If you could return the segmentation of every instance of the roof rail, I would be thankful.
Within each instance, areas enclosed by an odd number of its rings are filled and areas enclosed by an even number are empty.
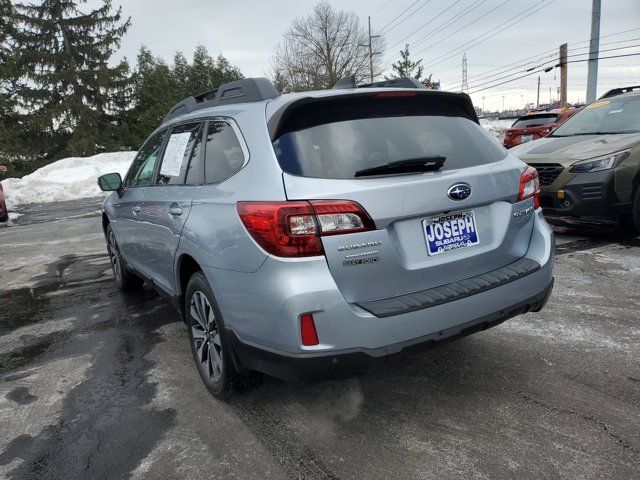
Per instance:
[[[166,115],[163,121],[166,121],[177,116],[201,109],[222,105],[257,102],[278,97],[280,94],[271,82],[265,78],[248,78],[223,84],[215,89],[204,92],[194,96],[188,97],[173,106]]]
[[[343,77],[334,85],[333,89],[373,88],[407,88],[426,89],[426,87],[417,79],[410,77],[403,77],[394,79],[390,79],[366,84],[356,85],[355,76],[351,75]]]
[[[640,85],[635,85],[637,86],[632,86],[616,88],[608,91],[598,99],[603,99],[619,95],[625,93],[627,93],[632,92],[636,90],[640,90]]]

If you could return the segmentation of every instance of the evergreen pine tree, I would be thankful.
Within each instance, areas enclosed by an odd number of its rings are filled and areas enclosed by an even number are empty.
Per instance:
[[[409,50],[409,44],[406,44],[404,49],[400,51],[400,60],[392,64],[393,74],[386,79],[405,77],[412,77],[424,83],[428,83],[431,82],[432,75],[423,78],[424,68],[422,64],[422,59],[415,61],[411,60]]]
[[[171,68],[161,59],[154,57],[146,47],[142,46],[139,51],[137,58],[137,66],[134,76],[134,90],[133,101],[135,105],[130,114],[131,121],[129,122],[133,139],[132,146],[136,149],[160,123],[170,108],[183,97],[183,87],[175,82]],[[173,68],[185,68],[175,66]],[[184,64],[188,66],[185,59]]]
[[[20,112],[26,112],[24,120],[32,140],[31,149],[36,152],[46,152],[47,157],[53,159],[71,155],[90,155],[105,150],[120,149],[125,140],[123,133],[123,111],[130,101],[130,79],[128,64],[124,61],[113,67],[107,64],[130,24],[130,19],[122,20],[121,9],[112,10],[111,0],[102,0],[101,6],[88,12],[79,11],[78,5],[86,0],[42,0],[38,3],[14,3],[15,36],[17,65],[22,75],[18,95]]]
[[[212,58],[208,53],[205,47],[200,45],[196,47],[191,65],[181,52],[174,54],[173,65],[169,66],[161,59],[153,56],[151,52],[144,46],[140,49],[137,59],[138,63],[134,78],[134,90],[133,101],[135,105],[129,116],[131,120],[130,125],[132,132],[136,139],[133,143],[133,147],[139,146],[144,140],[160,123],[171,107],[186,97],[196,95],[217,88],[220,84],[243,78],[239,69],[229,63],[227,59],[221,55],[216,59]]]
[[[21,130],[18,125],[15,113],[15,96],[14,96],[16,73],[15,64],[11,55],[13,23],[12,18],[12,6],[10,0],[0,0],[0,164],[6,164],[20,152],[20,137]]]

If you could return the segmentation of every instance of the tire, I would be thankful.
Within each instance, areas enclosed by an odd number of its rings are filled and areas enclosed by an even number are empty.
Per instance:
[[[7,222],[9,219],[8,213],[6,211],[5,214],[0,216],[0,223]]]
[[[244,372],[238,372],[234,366],[230,343],[227,338],[221,313],[209,284],[202,272],[195,272],[188,282],[185,294],[184,317],[186,321],[188,334],[194,361],[202,380],[209,391],[216,397],[222,400],[226,400],[235,392],[244,392],[254,388],[260,383],[262,376],[257,372],[250,371]]]
[[[144,280],[133,273],[127,270],[125,263],[120,252],[118,244],[110,224],[109,224],[106,231],[107,243],[107,248],[109,255],[112,269],[116,283],[119,289],[124,292],[135,291],[140,290],[144,284]]]
[[[620,222],[623,227],[630,230],[640,233],[640,187],[637,188],[633,198],[632,207],[631,211],[622,217]]]

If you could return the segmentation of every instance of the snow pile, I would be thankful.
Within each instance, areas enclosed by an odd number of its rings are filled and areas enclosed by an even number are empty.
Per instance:
[[[54,202],[98,196],[102,194],[97,184],[97,178],[106,173],[117,172],[124,176],[137,152],[115,152],[113,153],[104,153],[85,158],[74,157],[63,159],[41,168],[31,174],[19,179],[15,178],[6,179],[2,183],[8,209],[20,204]]]
[[[503,137],[506,130],[512,126],[514,119],[501,120],[497,119],[481,119],[480,124],[502,144]]]

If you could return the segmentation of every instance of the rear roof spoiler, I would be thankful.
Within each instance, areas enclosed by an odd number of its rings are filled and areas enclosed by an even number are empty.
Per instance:
[[[620,87],[608,91],[598,99],[603,99],[608,98],[619,95],[625,93],[629,93],[638,90],[640,90],[640,85],[639,85],[634,86]]]
[[[271,115],[267,123],[268,130],[272,141],[281,135],[284,126],[292,115],[298,111],[314,105],[328,105],[321,110],[322,114],[314,116],[328,117],[334,114],[332,103],[336,102],[341,103],[364,98],[384,95],[388,92],[374,92],[359,91],[339,95],[319,96],[307,96],[298,98],[283,105]],[[434,109],[436,105],[446,107],[439,112],[431,114],[440,114],[446,116],[462,116],[478,124],[479,120],[471,99],[468,94],[459,92],[438,91],[420,87],[419,91],[411,94],[425,101],[425,109]]]
[[[390,79],[366,84],[356,85],[355,76],[351,75],[342,77],[333,87],[333,89],[343,89],[366,88],[413,88],[426,89],[425,85],[415,78],[411,77],[402,77],[394,79]]]
[[[248,78],[223,84],[217,88],[194,96],[188,97],[173,106],[166,115],[163,122],[175,117],[198,110],[217,106],[262,101],[278,97],[280,94],[271,82],[265,78]]]

